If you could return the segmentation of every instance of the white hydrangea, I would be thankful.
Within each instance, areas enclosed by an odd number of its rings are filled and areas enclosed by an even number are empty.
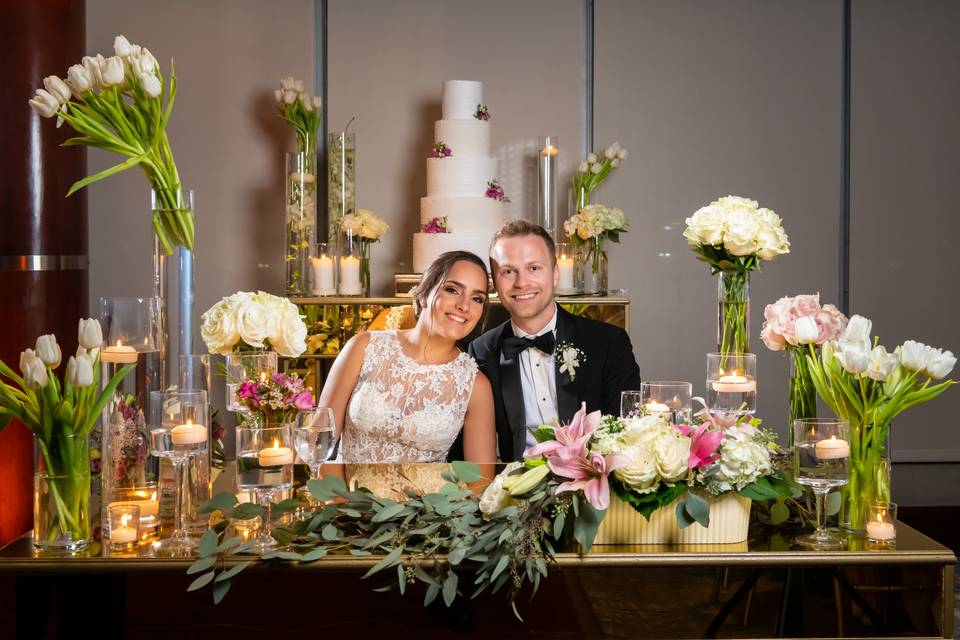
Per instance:
[[[720,458],[715,466],[716,472],[713,478],[719,491],[739,490],[751,483],[761,476],[771,473],[772,469],[768,447],[753,437],[753,430],[731,427],[724,432],[726,436],[720,448]]]
[[[588,240],[609,231],[621,231],[625,226],[625,217],[621,209],[598,204],[593,204],[585,207],[564,222],[564,230],[567,236],[577,236],[583,240]]]

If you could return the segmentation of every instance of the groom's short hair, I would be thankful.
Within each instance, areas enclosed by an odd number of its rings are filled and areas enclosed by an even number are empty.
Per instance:
[[[552,266],[556,266],[556,249],[554,240],[548,232],[541,226],[522,219],[518,219],[509,221],[502,225],[494,235],[490,247],[490,253],[492,254],[493,248],[500,239],[533,235],[542,239],[545,243],[548,249]],[[493,269],[492,260],[491,256],[491,269]]]

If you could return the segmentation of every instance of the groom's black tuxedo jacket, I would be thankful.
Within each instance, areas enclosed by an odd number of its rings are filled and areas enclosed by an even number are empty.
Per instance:
[[[640,375],[629,338],[625,331],[613,325],[570,314],[557,305],[556,348],[554,354],[559,420],[565,424],[570,421],[582,402],[586,402],[588,411],[600,410],[606,414],[619,415],[621,390],[640,388]],[[509,320],[481,335],[470,343],[469,351],[491,383],[493,392],[500,459],[504,461],[520,460],[526,445],[526,428],[519,356],[507,361],[501,357],[502,340],[514,334]],[[577,347],[584,355],[572,381],[567,372],[559,373],[561,342]],[[462,438],[458,438],[450,453],[450,460],[463,459]]]

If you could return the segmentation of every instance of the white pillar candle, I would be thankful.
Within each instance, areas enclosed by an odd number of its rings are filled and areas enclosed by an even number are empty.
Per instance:
[[[171,430],[172,443],[176,446],[198,444],[207,441],[207,431],[206,426],[189,421],[185,424],[182,424],[175,427]]]
[[[128,345],[123,345],[118,341],[117,345],[112,345],[107,347],[101,351],[101,362],[105,363],[128,364],[137,362],[138,354],[135,348]]]
[[[275,439],[272,447],[264,448],[258,452],[258,462],[261,467],[270,467],[291,464],[295,461],[293,452],[290,448],[278,446],[279,442]]]
[[[817,441],[815,447],[815,454],[818,459],[836,459],[849,457],[850,449],[847,441],[831,436],[830,438]]]
[[[360,259],[352,256],[345,256],[340,258],[339,273],[340,278],[339,287],[339,293],[342,295],[359,295],[363,292],[360,277]]]
[[[334,284],[334,261],[329,255],[323,254],[316,258],[311,258],[313,273],[313,293],[316,295],[334,295],[336,291]]]
[[[881,520],[876,521],[869,521],[866,525],[866,533],[867,537],[873,540],[893,540],[896,536],[895,527],[893,523]]]
[[[713,390],[717,392],[736,393],[746,393],[756,391],[756,382],[741,375],[732,374],[722,376],[716,381],[712,383]]]
[[[574,262],[573,258],[562,255],[557,259],[559,274],[558,290],[575,290],[574,277]]]

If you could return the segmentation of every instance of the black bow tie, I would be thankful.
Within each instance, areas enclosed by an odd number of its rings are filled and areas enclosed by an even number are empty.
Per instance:
[[[552,354],[555,347],[555,340],[552,330],[538,336],[531,338],[513,336],[505,337],[502,343],[501,350],[505,359],[511,360],[528,348],[534,347],[546,354]]]

